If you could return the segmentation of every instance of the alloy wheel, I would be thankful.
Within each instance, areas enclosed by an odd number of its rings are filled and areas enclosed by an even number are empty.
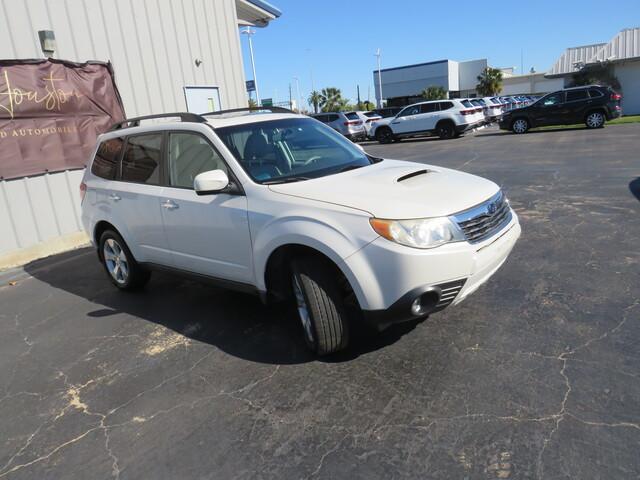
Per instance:
[[[127,282],[129,275],[129,262],[123,249],[119,243],[113,238],[109,238],[104,242],[103,253],[104,261],[108,271],[112,277],[118,284],[122,285]]]
[[[297,307],[298,313],[308,341],[312,344],[314,343],[314,339],[312,321],[309,312],[309,310],[298,276],[294,274],[293,277],[293,289]]]
[[[602,113],[598,112],[594,112],[594,113],[589,114],[586,121],[588,127],[593,128],[597,128],[601,127],[604,123],[604,117]]]
[[[524,133],[526,132],[528,128],[528,124],[526,120],[522,119],[517,119],[513,124],[513,131],[516,133]]]

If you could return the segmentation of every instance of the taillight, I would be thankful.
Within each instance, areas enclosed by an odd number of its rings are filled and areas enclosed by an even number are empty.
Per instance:
[[[346,126],[353,125],[361,125],[362,122],[358,120],[354,120],[352,121],[348,121],[344,122],[345,127]]]
[[[80,193],[81,203],[82,203],[85,197],[87,189],[87,185],[83,182],[81,182],[79,187]]]
[[[474,110],[461,110],[460,113],[461,115],[465,115],[464,116],[473,114],[476,111]]]
[[[616,93],[612,93],[611,96],[611,100],[617,101],[621,100],[622,96],[620,94]]]

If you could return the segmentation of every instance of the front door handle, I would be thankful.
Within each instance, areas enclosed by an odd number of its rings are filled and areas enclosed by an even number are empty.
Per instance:
[[[112,193],[109,195],[109,199],[114,200],[112,201],[117,201],[121,200],[121,197],[114,193]]]
[[[179,208],[178,204],[177,204],[171,200],[167,200],[161,204],[163,208],[168,209],[166,210],[171,210]]]

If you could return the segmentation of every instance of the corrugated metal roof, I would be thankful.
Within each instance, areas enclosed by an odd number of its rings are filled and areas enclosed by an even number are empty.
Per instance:
[[[622,30],[612,40],[596,53],[591,62],[610,60],[616,61],[640,57],[640,28],[631,28]]]
[[[548,75],[560,75],[574,72],[580,69],[577,64],[583,63],[583,65],[606,61],[618,61],[640,57],[640,27],[625,29],[619,32],[610,42],[577,47],[568,48],[557,60]]]
[[[565,51],[556,62],[549,73],[551,75],[568,73],[577,71],[576,64],[581,63],[586,64],[602,48],[607,45],[604,43],[568,48]]]

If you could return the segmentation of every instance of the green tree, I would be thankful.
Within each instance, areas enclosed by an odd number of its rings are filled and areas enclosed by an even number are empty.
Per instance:
[[[502,89],[502,85],[503,75],[501,70],[496,68],[486,67],[481,74],[482,75],[477,76],[478,84],[476,85],[476,89],[479,95],[484,96],[493,96],[498,94]]]
[[[308,98],[308,102],[311,107],[312,105],[314,109],[314,113],[316,113],[317,114],[322,100],[322,96],[320,92],[316,90],[315,90],[310,93],[310,94]]]
[[[597,65],[591,65],[583,67],[582,69],[572,75],[572,80],[570,86],[580,86],[597,84],[611,87],[615,90],[620,90],[621,86],[619,81],[615,75],[611,66],[607,64],[599,64]]]
[[[333,87],[328,87],[321,90],[320,106],[323,112],[335,112],[345,110],[348,104],[348,99],[343,98],[340,89]]]
[[[428,87],[421,92],[421,96],[427,100],[441,100],[447,98],[447,91],[443,87],[439,86],[432,86],[434,85]]]
[[[249,98],[248,101],[248,107],[251,108],[256,108],[258,106],[256,100],[252,99],[254,98]]]

